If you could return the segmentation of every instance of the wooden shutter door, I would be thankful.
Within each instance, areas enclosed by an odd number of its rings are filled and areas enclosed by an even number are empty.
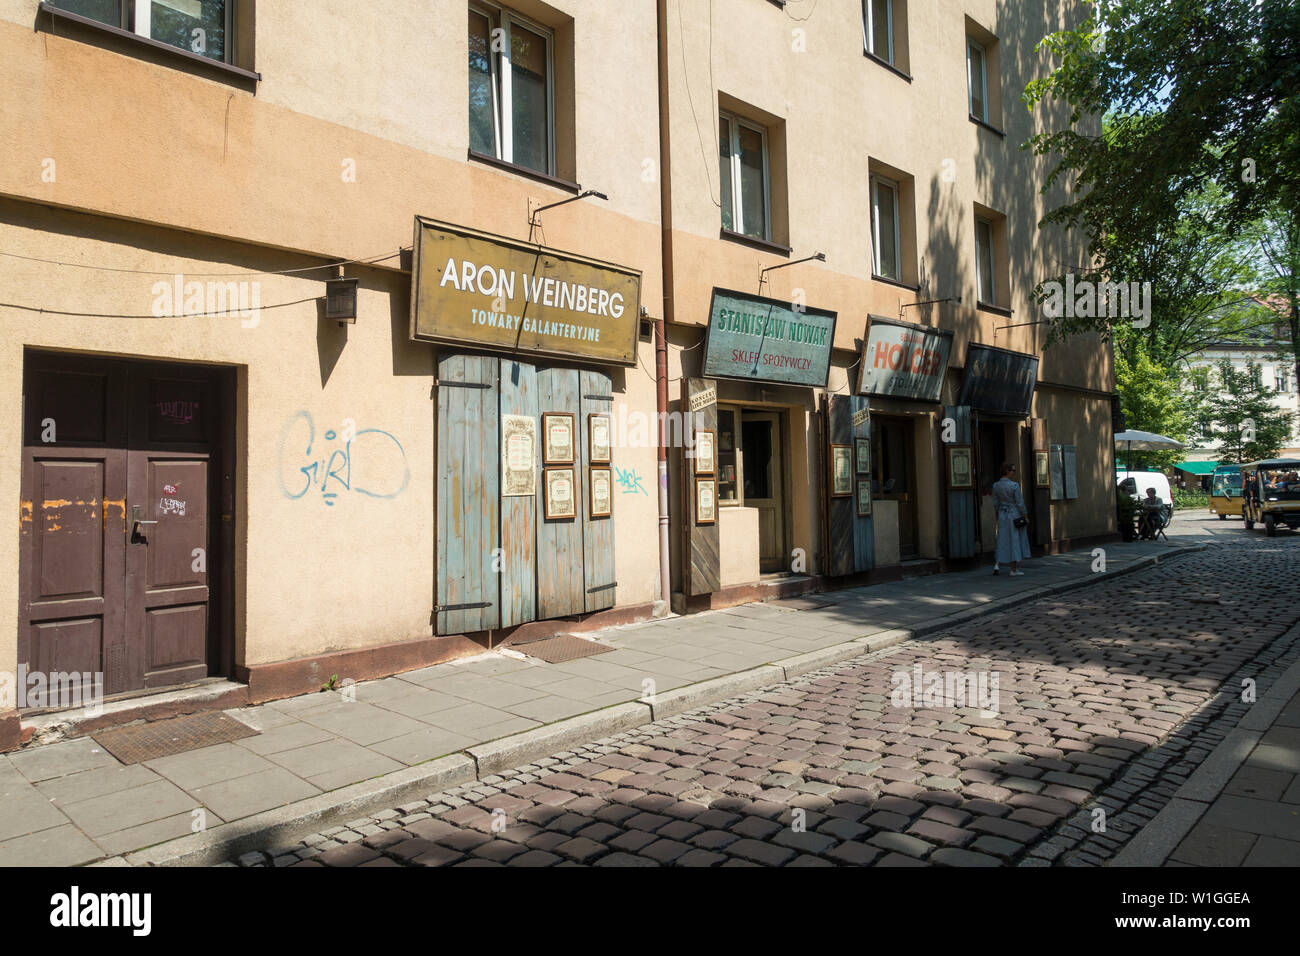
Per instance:
[[[500,627],[498,576],[493,567],[499,542],[499,499],[498,358],[468,355],[449,355],[439,359],[438,404],[437,580],[436,631],[440,634],[470,633]]]

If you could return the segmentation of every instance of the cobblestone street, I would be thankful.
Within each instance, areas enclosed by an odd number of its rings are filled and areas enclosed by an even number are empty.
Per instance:
[[[1300,559],[1294,540],[1233,537],[1198,553],[906,643],[777,686],[662,721],[316,834],[291,847],[273,846],[240,857],[240,865],[309,866],[585,865],[608,866],[880,865],[1025,866],[1105,864],[1153,818],[1250,705],[1241,701],[1244,679],[1264,687],[1300,655],[1294,588],[1276,585],[1295,578]],[[931,674],[943,677],[949,694],[958,673],[989,692],[989,698],[935,699]],[[1295,832],[1269,837],[1288,851],[1300,851]],[[914,699],[898,701],[899,689],[911,685]]]

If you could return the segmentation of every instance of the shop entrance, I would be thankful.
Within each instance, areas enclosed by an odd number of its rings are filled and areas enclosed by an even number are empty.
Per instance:
[[[18,662],[35,672],[102,676],[104,695],[188,683],[225,669],[222,608],[230,575],[225,567],[234,487],[221,465],[233,418],[225,404],[234,395],[223,369],[29,352],[25,360],[23,461],[20,521],[20,604]],[[27,699],[28,707],[63,706],[63,700]]]
[[[787,568],[787,528],[784,455],[784,413],[765,409],[720,405],[718,413],[719,481],[719,502],[724,506],[740,506],[757,510],[759,571],[765,574],[784,572]]]
[[[873,415],[872,450],[873,493],[877,500],[890,500],[898,502],[898,535],[900,560],[908,560],[917,557],[917,526],[914,463],[914,423],[909,419]]]

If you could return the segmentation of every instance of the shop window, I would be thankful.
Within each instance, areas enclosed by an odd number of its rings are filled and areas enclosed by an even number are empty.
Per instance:
[[[978,307],[1006,311],[1010,309],[1009,260],[1006,217],[978,204],[975,208],[975,265]]]
[[[966,60],[968,87],[968,106],[970,119],[1000,132],[1002,112],[999,77],[1000,71],[1000,57],[998,40],[993,34],[981,27],[968,17],[966,21]]]
[[[718,498],[721,505],[733,505],[740,504],[738,474],[736,427],[737,412],[733,409],[719,408],[717,429],[718,451]]]
[[[724,230],[763,240],[771,240],[770,215],[770,188],[768,138],[766,129],[726,113],[721,113],[719,127],[722,224]]]
[[[869,57],[893,68],[900,73],[906,74],[909,68],[907,52],[907,0],[862,0],[864,51]]]
[[[155,41],[219,62],[234,64],[234,0],[48,0],[49,7]]]
[[[555,37],[553,31],[506,10],[474,4],[469,9],[468,53],[469,77],[468,99],[470,151],[549,176],[556,175]]]

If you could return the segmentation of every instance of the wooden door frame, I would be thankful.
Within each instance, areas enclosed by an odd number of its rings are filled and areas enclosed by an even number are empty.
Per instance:
[[[28,416],[36,413],[28,407],[26,392],[28,373],[34,367],[53,373],[95,371],[120,376],[120,385],[106,400],[121,402],[121,434],[113,434],[105,446],[127,454],[138,446],[131,429],[139,409],[132,409],[134,377],[144,372],[155,374],[171,369],[193,376],[197,372],[205,373],[218,413],[209,433],[210,467],[208,489],[208,596],[207,677],[233,678],[235,671],[235,594],[236,466],[235,447],[238,417],[237,370],[234,366],[143,357],[132,357],[25,347],[23,358],[24,391],[23,440],[18,453],[27,456]],[[19,620],[23,620],[30,597],[27,579],[30,572],[30,545],[20,548]],[[19,489],[24,497],[30,492],[32,477],[24,461]],[[124,548],[122,612],[125,616],[126,561]],[[129,529],[129,501],[124,500],[123,518]],[[144,689],[147,693],[166,692],[167,687]],[[129,696],[143,691],[131,690]]]

